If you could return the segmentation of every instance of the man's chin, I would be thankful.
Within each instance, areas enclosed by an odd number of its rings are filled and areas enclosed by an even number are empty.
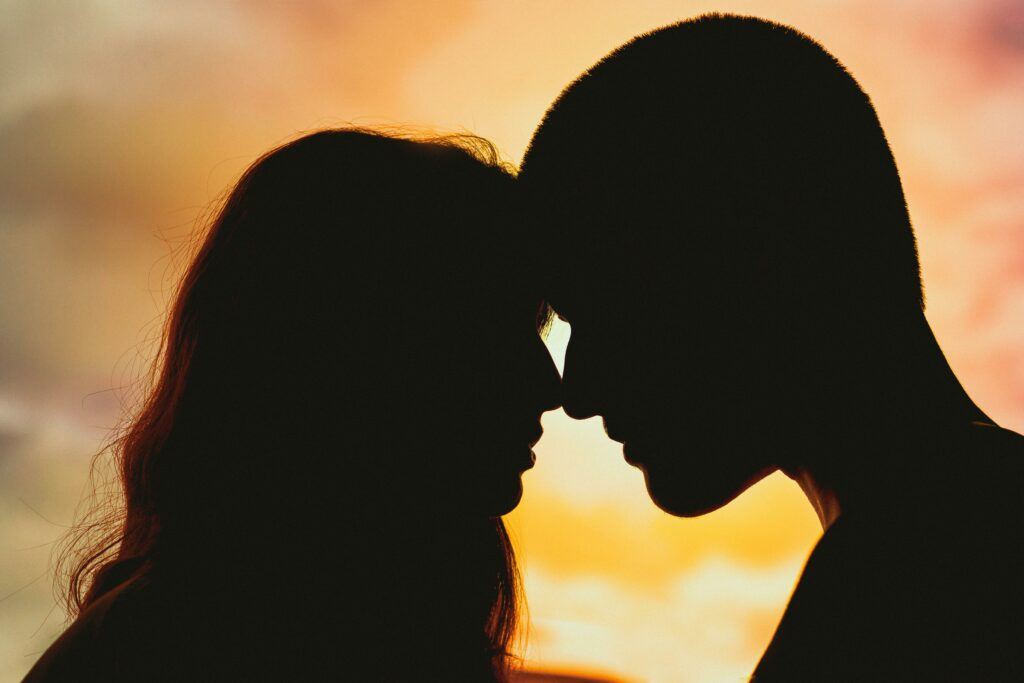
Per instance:
[[[681,495],[677,491],[660,492],[657,487],[652,485],[648,477],[647,482],[647,491],[653,503],[660,509],[670,515],[685,518],[693,518],[702,516],[721,508],[731,500],[711,499],[704,497]]]
[[[714,482],[681,474],[676,472],[664,472],[641,466],[645,479],[646,488],[651,499],[658,508],[667,513],[676,517],[691,518],[699,517],[718,510],[731,502],[751,486],[768,474],[768,472],[751,477],[738,477],[730,482],[722,481]]]

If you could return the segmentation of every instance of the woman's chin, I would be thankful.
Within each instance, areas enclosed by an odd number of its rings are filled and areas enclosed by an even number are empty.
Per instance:
[[[495,517],[507,514],[517,507],[522,499],[523,489],[521,475],[515,474],[495,482],[491,490],[479,500],[480,508],[489,516]]]
[[[525,449],[525,455],[517,450],[506,457],[492,457],[485,461],[477,461],[474,466],[457,468],[452,475],[453,494],[449,500],[456,504],[458,508],[476,514],[484,514],[490,517],[498,517],[509,513],[520,504],[523,494],[523,486],[522,475],[534,465],[534,457],[532,451]]]

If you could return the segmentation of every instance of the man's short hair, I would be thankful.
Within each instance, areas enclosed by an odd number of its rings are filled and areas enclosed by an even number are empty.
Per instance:
[[[772,282],[791,281],[807,304],[873,313],[919,311],[924,307],[916,245],[896,165],[871,101],[847,70],[817,42],[791,28],[757,18],[713,14],[665,27],[636,38],[608,55],[567,87],[547,113],[527,152],[519,178],[534,209],[570,250],[573,244],[624,231],[641,236],[641,243],[662,244],[667,237],[676,248],[673,254],[687,269],[702,268],[702,250],[723,248],[737,255],[739,271],[748,272],[754,260],[773,262]]]

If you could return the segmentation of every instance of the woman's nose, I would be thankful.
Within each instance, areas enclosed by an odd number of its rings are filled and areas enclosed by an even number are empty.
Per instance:
[[[591,363],[581,351],[578,344],[570,338],[566,351],[563,377],[561,383],[562,407],[569,417],[580,420],[592,417],[599,413],[593,390],[594,370]]]

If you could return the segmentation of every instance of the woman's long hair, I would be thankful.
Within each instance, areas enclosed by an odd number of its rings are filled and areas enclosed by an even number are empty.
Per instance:
[[[421,585],[395,590],[394,602],[415,598],[435,580],[429,561],[447,563],[443,573],[458,573],[440,608],[476,620],[482,653],[499,678],[509,665],[519,602],[518,572],[508,535],[500,516],[460,520],[458,510],[432,514],[429,497],[418,498],[413,483],[425,476],[422,468],[405,478],[379,472],[407,466],[413,435],[385,434],[387,422],[410,406],[388,402],[393,383],[409,380],[368,369],[385,356],[401,366],[410,342],[425,354],[410,321],[431,308],[408,290],[431,286],[429,278],[441,278],[425,251],[458,259],[460,250],[450,246],[505,207],[512,178],[487,141],[467,135],[412,141],[369,131],[349,129],[317,132],[269,152],[248,168],[215,216],[176,293],[161,340],[148,395],[106,451],[117,465],[120,499],[98,501],[69,534],[59,556],[58,579],[69,615],[77,616],[114,588],[144,583],[172,568],[213,560],[228,573],[240,569],[294,578],[296,556],[323,563],[339,543],[364,567],[362,579],[370,584],[402,562],[410,575],[388,580]],[[454,296],[465,283],[457,278],[429,300]],[[390,554],[388,535],[404,550]],[[397,282],[412,272],[419,284]],[[436,547],[451,543],[454,554]],[[418,395],[406,386],[402,397]],[[477,594],[453,599],[458,591]]]

